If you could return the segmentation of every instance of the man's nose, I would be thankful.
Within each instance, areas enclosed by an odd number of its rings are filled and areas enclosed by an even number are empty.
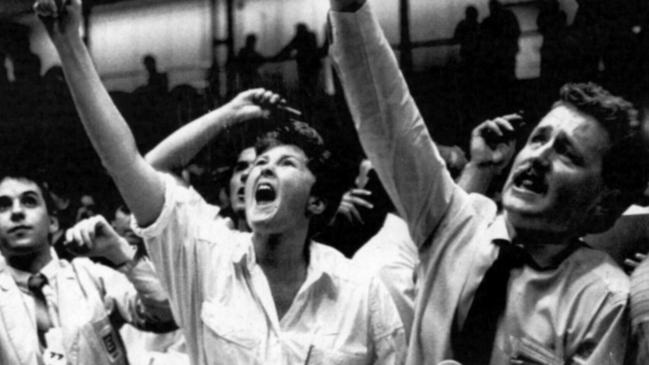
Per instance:
[[[19,201],[17,201],[12,204],[11,211],[11,217],[12,221],[18,221],[24,219],[25,215],[23,206],[21,205]]]
[[[263,166],[260,173],[261,176],[269,176],[273,175],[274,168],[275,167],[270,164],[266,164],[268,165]]]
[[[549,167],[551,157],[554,151],[553,147],[551,142],[548,142],[535,149],[532,156],[533,162],[537,167]]]
[[[247,179],[249,176],[252,166],[251,166],[242,171],[242,172],[240,176],[240,180],[243,184],[244,183],[248,180]]]

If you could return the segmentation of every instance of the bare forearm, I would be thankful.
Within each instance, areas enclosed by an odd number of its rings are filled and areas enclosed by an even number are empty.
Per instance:
[[[134,213],[139,223],[145,225],[157,218],[164,201],[164,191],[162,183],[151,166],[147,164],[137,150],[134,138],[127,124],[116,107],[102,83],[85,46],[78,35],[55,38],[55,44],[60,56],[68,85],[81,120],[88,135],[103,164],[112,176],[126,203]]]
[[[146,155],[145,160],[155,168],[162,171],[170,171],[174,169],[183,167],[211,140],[220,134],[231,123],[232,115],[227,106],[222,107],[207,114],[184,126],[165,139]]]
[[[484,195],[487,191],[492,180],[496,173],[493,168],[486,166],[481,166],[473,162],[469,162],[462,171],[462,172],[457,182],[460,187],[464,189],[468,193],[479,193]]]

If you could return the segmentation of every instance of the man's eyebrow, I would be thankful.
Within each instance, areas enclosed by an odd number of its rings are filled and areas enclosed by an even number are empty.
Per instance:
[[[576,158],[578,158],[580,162],[584,162],[584,152],[579,143],[573,138],[563,131],[558,134],[557,139],[561,142],[565,144],[574,154]]]
[[[27,190],[22,192],[18,195],[21,197],[26,196],[34,196],[38,197],[41,195],[35,190]]]

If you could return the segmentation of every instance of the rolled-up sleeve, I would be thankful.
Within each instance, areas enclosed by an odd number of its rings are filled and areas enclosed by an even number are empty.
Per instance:
[[[143,238],[150,258],[154,266],[163,287],[172,299],[171,306],[179,325],[183,327],[187,317],[186,311],[191,311],[193,300],[196,293],[196,275],[192,274],[196,268],[191,266],[191,263],[197,263],[195,245],[192,233],[195,230],[192,217],[192,206],[196,206],[201,198],[190,190],[180,185],[169,176],[164,174],[165,190],[165,200],[162,211],[157,220],[147,227],[140,227],[133,218],[133,231]]]
[[[102,299],[107,308],[111,312],[117,311],[122,319],[136,327],[144,330],[158,332],[166,332],[177,328],[175,324],[165,292],[162,288],[150,262],[145,259],[138,260],[127,272],[123,273],[103,265],[94,263],[88,260],[81,260],[77,259],[74,263],[76,272],[83,270],[88,273],[95,285],[102,295]]]
[[[455,186],[417,108],[399,68],[395,57],[379,25],[371,12],[369,4],[365,3],[360,9],[352,13],[331,11],[329,15],[332,34],[332,45],[330,50],[336,69],[341,80],[347,101],[362,144],[375,169],[398,210],[408,223],[411,234],[416,244],[421,246],[434,230],[445,213],[453,197]]]

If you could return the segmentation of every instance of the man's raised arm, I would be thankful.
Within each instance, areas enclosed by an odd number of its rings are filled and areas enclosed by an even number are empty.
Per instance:
[[[361,0],[330,0],[331,6],[330,20],[332,35],[332,44],[330,51],[340,78],[350,110],[362,144],[389,195],[402,216],[408,223],[414,241],[420,246],[428,238],[446,212],[456,188],[433,141],[409,91],[392,50],[371,11],[368,3]]]
[[[140,225],[145,226],[153,222],[161,211],[164,201],[164,188],[162,180],[152,167],[146,162],[137,149],[132,132],[109,96],[96,71],[91,58],[79,34],[79,29],[82,17],[80,0],[65,1],[64,9],[56,9],[56,1],[37,0],[34,6],[45,26],[61,58],[63,70],[75,104],[87,133],[103,164],[114,180],[124,200],[131,210]]]
[[[162,171],[171,171],[175,169],[185,167],[207,143],[229,127],[237,123],[256,118],[267,118],[270,113],[268,107],[286,102],[280,96],[272,92],[261,88],[248,90],[239,94],[232,100],[219,108],[204,115],[180,128],[160,143],[146,155],[145,160],[155,168]]]

